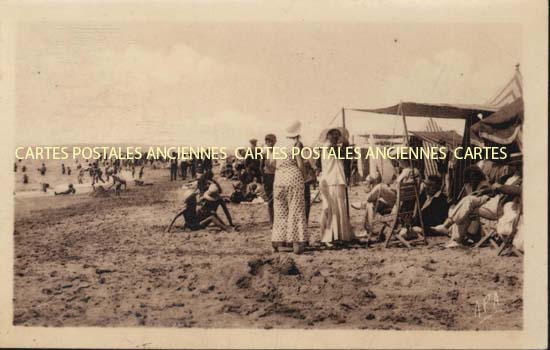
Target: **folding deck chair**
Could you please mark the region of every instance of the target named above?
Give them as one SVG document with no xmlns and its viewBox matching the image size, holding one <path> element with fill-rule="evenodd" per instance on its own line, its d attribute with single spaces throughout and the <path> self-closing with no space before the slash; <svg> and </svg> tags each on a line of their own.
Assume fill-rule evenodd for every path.
<svg viewBox="0 0 550 350">
<path fill-rule="evenodd" d="M 482 219 L 481 231 L 482 233 L 482 239 L 473 247 L 478 248 L 482 247 L 485 243 L 489 242 L 494 248 L 498 249 L 497 255 L 500 256 L 504 255 L 504 253 L 508 254 L 512 253 L 519 257 L 524 254 L 513 246 L 513 241 L 517 233 L 519 222 L 521 218 L 522 214 L 522 210 L 520 208 L 520 212 L 515 219 L 513 223 L 512 232 L 508 237 L 504 237 L 497 232 L 496 227 L 496 220 L 492 220 Z"/>
<path fill-rule="evenodd" d="M 391 220 L 382 220 L 384 224 L 380 235 L 382 235 L 387 226 L 390 228 L 389 234 L 386 236 L 385 247 L 388 248 L 392 242 L 394 236 L 400 242 L 408 248 L 411 249 L 412 247 L 411 243 L 420 241 L 427 245 L 426 233 L 420 211 L 420 207 L 418 195 L 418 189 L 415 182 L 404 182 L 400 184 L 397 196 L 396 204 L 397 208 L 397 213 L 387 215 L 383 218 Z M 415 215 L 419 216 L 422 231 L 417 239 L 408 241 L 397 234 L 396 230 L 399 226 L 404 227 L 410 230 L 412 228 Z"/>
</svg>

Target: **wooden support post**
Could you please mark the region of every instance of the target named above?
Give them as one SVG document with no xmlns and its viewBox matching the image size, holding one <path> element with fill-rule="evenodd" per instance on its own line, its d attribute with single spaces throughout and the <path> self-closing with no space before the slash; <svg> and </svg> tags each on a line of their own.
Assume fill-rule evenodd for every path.
<svg viewBox="0 0 550 350">
<path fill-rule="evenodd" d="M 350 214 L 349 203 L 348 184 L 349 183 L 346 183 L 345 192 L 346 208 L 348 219 L 348 221 L 351 221 Z M 345 110 L 346 109 L 342 108 L 342 125 L 345 130 L 346 127 Z M 348 179 L 346 179 L 346 182 L 348 182 Z"/>
<path fill-rule="evenodd" d="M 416 185 L 416 175 L 414 171 L 415 170 L 414 163 L 409 156 L 409 163 L 411 167 L 412 171 L 413 180 L 415 184 L 414 189 L 415 189 L 415 193 L 416 209 L 418 213 L 421 226 L 422 230 L 422 237 L 425 244 L 427 245 L 426 232 L 423 221 L 421 213 L 421 207 L 420 205 L 418 189 Z M 399 110 L 402 117 L 404 128 L 405 134 L 406 146 L 409 147 L 409 136 L 408 131 L 405 114 L 403 108 L 402 101 L 399 105 Z"/>
</svg>

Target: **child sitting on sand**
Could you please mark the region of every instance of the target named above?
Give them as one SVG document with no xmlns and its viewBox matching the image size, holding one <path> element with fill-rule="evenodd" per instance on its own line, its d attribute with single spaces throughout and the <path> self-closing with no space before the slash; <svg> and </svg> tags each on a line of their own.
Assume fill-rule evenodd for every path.
<svg viewBox="0 0 550 350">
<path fill-rule="evenodd" d="M 171 229 L 174 223 L 179 216 L 183 216 L 185 222 L 184 229 L 188 229 L 194 231 L 206 228 L 212 223 L 217 227 L 227 232 L 232 232 L 235 227 L 228 209 L 224 201 L 219 194 L 219 190 L 215 184 L 212 184 L 202 197 L 197 201 L 197 191 L 187 190 L 184 195 L 184 209 L 174 217 L 166 232 L 170 232 Z M 221 206 L 228 220 L 229 225 L 226 225 L 217 214 L 217 208 Z M 197 203 L 201 204 L 199 208 L 198 207 Z"/>
</svg>

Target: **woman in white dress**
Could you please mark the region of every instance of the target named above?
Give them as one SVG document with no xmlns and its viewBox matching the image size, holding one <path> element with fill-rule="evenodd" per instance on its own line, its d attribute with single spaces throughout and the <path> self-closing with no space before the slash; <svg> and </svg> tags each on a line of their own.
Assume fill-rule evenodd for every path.
<svg viewBox="0 0 550 350">
<path fill-rule="evenodd" d="M 345 169 L 348 164 L 345 160 L 339 159 L 326 153 L 321 159 L 319 185 L 322 201 L 321 234 L 321 240 L 327 247 L 332 247 L 334 242 L 344 242 L 351 241 L 354 237 L 349 218 L 346 201 L 346 188 L 348 181 L 348 173 Z M 333 128 L 323 133 L 322 138 L 325 142 L 325 146 L 336 148 L 347 145 L 347 131 L 342 128 Z"/>
<path fill-rule="evenodd" d="M 285 243 L 292 244 L 294 253 L 299 254 L 303 251 L 305 244 L 308 240 L 306 233 L 306 224 L 304 194 L 304 177 L 305 169 L 303 159 L 299 156 L 291 157 L 290 148 L 297 147 L 297 143 L 301 126 L 301 122 L 295 122 L 287 129 L 286 144 L 282 145 L 287 147 L 289 157 L 282 159 L 275 160 L 275 178 L 273 188 L 274 216 L 271 241 L 274 249 L 276 253 Z"/>
</svg>

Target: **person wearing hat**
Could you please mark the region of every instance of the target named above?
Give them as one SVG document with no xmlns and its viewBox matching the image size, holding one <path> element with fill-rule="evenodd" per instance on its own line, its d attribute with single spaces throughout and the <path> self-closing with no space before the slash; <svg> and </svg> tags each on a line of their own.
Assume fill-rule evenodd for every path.
<svg viewBox="0 0 550 350">
<path fill-rule="evenodd" d="M 221 207 L 228 221 L 229 227 L 234 227 L 231 215 L 227 206 L 224 199 L 220 196 L 220 189 L 217 184 L 211 183 L 208 189 L 199 199 L 200 206 L 198 210 L 198 214 L 201 219 L 212 217 L 217 220 L 215 222 L 223 223 L 223 229 L 229 232 L 231 230 L 223 221 L 217 214 L 217 209 Z"/>
<path fill-rule="evenodd" d="M 264 189 L 268 206 L 268 213 L 271 227 L 273 224 L 273 216 L 274 218 L 273 210 L 273 187 L 275 178 L 276 162 L 273 158 L 272 153 L 269 153 L 264 155 L 263 159 L 261 161 L 262 181 L 264 185 Z M 265 137 L 265 147 L 274 147 L 277 141 L 275 134 L 267 134 Z"/>
<path fill-rule="evenodd" d="M 283 145 L 287 150 L 289 156 L 275 161 L 275 176 L 273 188 L 274 216 L 271 240 L 274 251 L 278 252 L 280 248 L 285 244 L 292 244 L 294 253 L 301 254 L 308 239 L 306 235 L 306 224 L 304 194 L 304 181 L 305 171 L 304 162 L 300 155 L 292 157 L 289 148 L 296 147 L 301 128 L 301 124 L 298 120 L 289 126 L 286 130 L 285 144 Z"/>
<path fill-rule="evenodd" d="M 166 231 L 169 232 L 178 217 L 182 216 L 184 219 L 184 229 L 194 231 L 206 228 L 211 224 L 227 232 L 231 232 L 233 225 L 229 212 L 223 200 L 219 194 L 218 189 L 215 185 L 211 185 L 208 191 L 199 199 L 196 198 L 198 194 L 196 190 L 186 189 L 183 196 L 184 208 L 178 213 L 174 217 Z M 229 221 L 229 226 L 225 224 L 217 214 L 217 207 L 221 205 Z M 202 203 L 200 207 L 198 207 L 198 202 Z"/>
<path fill-rule="evenodd" d="M 321 233 L 322 236 L 321 241 L 328 247 L 332 247 L 334 242 L 346 242 L 350 241 L 354 238 L 347 208 L 346 197 L 346 189 L 349 179 L 349 162 L 329 155 L 325 155 L 318 160 L 318 172 L 320 172 L 319 185 L 322 200 Z M 347 146 L 347 130 L 340 128 L 333 128 L 323 132 L 320 139 L 324 141 L 324 145 L 334 149 Z"/>
</svg>

